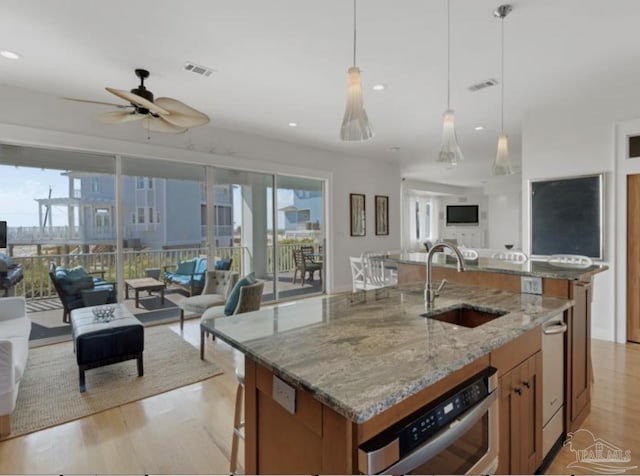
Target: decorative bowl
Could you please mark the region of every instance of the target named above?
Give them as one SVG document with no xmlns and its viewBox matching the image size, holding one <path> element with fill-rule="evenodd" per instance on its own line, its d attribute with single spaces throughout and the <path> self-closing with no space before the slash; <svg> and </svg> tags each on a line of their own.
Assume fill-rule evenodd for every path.
<svg viewBox="0 0 640 476">
<path fill-rule="evenodd" d="M 512 249 L 514 245 L 512 244 L 506 244 L 504 245 L 507 250 L 511 250 Z"/>
<path fill-rule="evenodd" d="M 92 309 L 92 313 L 93 313 L 96 321 L 101 321 L 108 322 L 113 319 L 115 311 L 115 306 L 111 305 L 107 305 L 103 306 L 97 306 Z"/>
</svg>

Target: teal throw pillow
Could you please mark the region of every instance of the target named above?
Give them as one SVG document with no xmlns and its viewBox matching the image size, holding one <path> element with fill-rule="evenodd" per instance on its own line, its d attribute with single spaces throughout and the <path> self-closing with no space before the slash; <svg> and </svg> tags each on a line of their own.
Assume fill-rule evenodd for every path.
<svg viewBox="0 0 640 476">
<path fill-rule="evenodd" d="M 224 314 L 228 316 L 232 315 L 238 305 L 240 295 L 240 291 L 242 287 L 248 285 L 257 283 L 254 272 L 252 272 L 238 281 L 231 292 L 226 302 L 224 309 Z"/>
<path fill-rule="evenodd" d="M 179 262 L 177 267 L 176 274 L 186 275 L 190 275 L 194 273 L 195 265 L 196 261 L 197 260 L 193 259 L 192 260 L 188 260 Z"/>
<path fill-rule="evenodd" d="M 83 267 L 79 266 L 77 266 L 67 271 L 67 273 L 68 277 L 72 280 L 78 280 L 89 277 L 88 273 L 86 271 Z"/>
</svg>

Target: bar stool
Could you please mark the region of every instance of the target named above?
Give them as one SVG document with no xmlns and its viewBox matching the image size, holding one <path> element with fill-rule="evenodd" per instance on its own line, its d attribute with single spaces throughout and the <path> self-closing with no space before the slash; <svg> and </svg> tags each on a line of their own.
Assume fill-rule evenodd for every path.
<svg viewBox="0 0 640 476">
<path fill-rule="evenodd" d="M 238 358 L 236 362 L 236 367 L 235 372 L 238 383 L 236 394 L 234 417 L 234 421 L 230 459 L 230 473 L 235 475 L 237 467 L 237 462 L 239 439 L 244 439 L 244 429 L 245 423 L 242 419 L 242 414 L 244 394 L 244 358 Z"/>
</svg>

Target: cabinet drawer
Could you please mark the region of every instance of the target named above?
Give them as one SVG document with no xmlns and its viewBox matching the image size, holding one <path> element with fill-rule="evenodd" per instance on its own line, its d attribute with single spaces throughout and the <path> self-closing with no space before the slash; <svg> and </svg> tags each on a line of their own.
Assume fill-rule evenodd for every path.
<svg viewBox="0 0 640 476">
<path fill-rule="evenodd" d="M 538 326 L 499 348 L 491 352 L 491 365 L 498 369 L 498 376 L 501 376 L 540 350 L 541 350 L 541 328 Z"/>
</svg>

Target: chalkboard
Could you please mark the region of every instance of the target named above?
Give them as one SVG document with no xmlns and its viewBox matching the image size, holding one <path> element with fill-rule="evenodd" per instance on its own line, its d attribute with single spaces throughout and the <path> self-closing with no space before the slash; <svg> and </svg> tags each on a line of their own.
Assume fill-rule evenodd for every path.
<svg viewBox="0 0 640 476">
<path fill-rule="evenodd" d="M 602 174 L 596 175 L 531 182 L 531 202 L 532 206 L 531 241 L 533 255 L 574 254 L 586 256 L 597 259 L 602 259 Z"/>
</svg>

